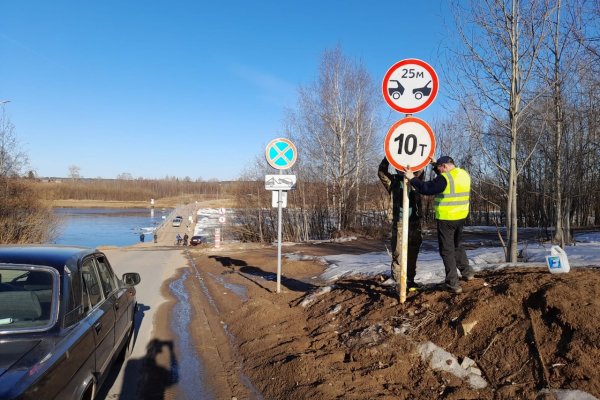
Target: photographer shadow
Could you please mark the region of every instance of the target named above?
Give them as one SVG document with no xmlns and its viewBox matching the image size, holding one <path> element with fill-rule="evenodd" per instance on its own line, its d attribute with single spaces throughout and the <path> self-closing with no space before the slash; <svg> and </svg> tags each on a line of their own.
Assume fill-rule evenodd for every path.
<svg viewBox="0 0 600 400">
<path fill-rule="evenodd" d="M 128 359 L 128 357 L 133 350 L 135 346 L 142 322 L 145 316 L 145 312 L 151 309 L 150 307 L 142 303 L 138 303 L 134 317 L 133 326 L 133 331 L 129 340 L 124 346 L 115 361 L 103 384 L 99 389 L 96 399 L 99 400 L 105 400 L 109 394 L 109 392 L 116 382 L 124 364 L 133 362 L 135 365 L 136 359 Z M 135 393 L 129 388 L 125 388 L 124 384 L 121 391 L 120 399 L 136 399 Z M 137 383 L 140 369 L 136 369 L 138 375 L 134 377 L 131 376 L 131 370 L 128 379 L 134 379 Z M 128 394 L 124 392 L 130 392 Z"/>
<path fill-rule="evenodd" d="M 153 339 L 148 343 L 146 355 L 142 358 L 128 360 L 125 370 L 120 398 L 123 399 L 138 399 L 161 400 L 165 399 L 165 394 L 168 388 L 178 383 L 179 379 L 179 367 L 175 354 L 173 341 L 169 340 L 165 341 L 157 339 Z M 130 385 L 132 381 L 137 383 L 137 385 Z"/>
</svg>

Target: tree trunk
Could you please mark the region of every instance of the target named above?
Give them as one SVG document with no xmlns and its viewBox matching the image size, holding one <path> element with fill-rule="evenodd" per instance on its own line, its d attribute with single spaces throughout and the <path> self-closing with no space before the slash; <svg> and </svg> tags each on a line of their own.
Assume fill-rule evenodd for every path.
<svg viewBox="0 0 600 400">
<path fill-rule="evenodd" d="M 520 96 L 521 91 L 520 84 L 519 52 L 518 29 L 519 19 L 518 6 L 518 0 L 512 0 L 512 11 L 511 32 L 510 36 L 511 42 L 511 82 L 509 104 L 510 138 L 509 185 L 507 204 L 507 226 L 508 242 L 507 261 L 513 263 L 517 261 L 518 248 L 517 247 L 518 240 L 517 235 L 518 222 L 517 207 L 517 181 L 518 175 L 516 163 L 517 151 L 518 123 Z"/>
</svg>

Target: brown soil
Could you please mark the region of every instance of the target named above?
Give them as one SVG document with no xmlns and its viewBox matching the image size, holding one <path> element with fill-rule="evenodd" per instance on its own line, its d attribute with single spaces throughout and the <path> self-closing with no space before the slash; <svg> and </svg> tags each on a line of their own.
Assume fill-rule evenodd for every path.
<svg viewBox="0 0 600 400">
<path fill-rule="evenodd" d="M 218 310 L 219 319 L 231 334 L 233 349 L 231 356 L 241 362 L 242 372 L 265 399 L 435 399 L 522 399 L 553 398 L 548 394 L 539 396 L 541 389 L 579 389 L 600 398 L 600 374 L 597 369 L 597 361 L 600 357 L 600 270 L 596 268 L 578 268 L 565 275 L 553 275 L 542 269 L 507 269 L 480 274 L 475 280 L 463 284 L 464 294 L 454 295 L 433 287 L 408 295 L 405 305 L 399 305 L 392 288 L 381 285 L 381 278 L 349 279 L 337 281 L 331 291 L 309 298 L 315 300 L 304 307 L 309 294 L 326 285 L 317 278 L 324 267 L 314 261 L 283 261 L 282 293 L 276 293 L 276 248 L 247 245 L 225 247 L 221 249 L 194 249 L 190 252 Z M 417 347 L 427 341 L 432 341 L 462 361 L 465 356 L 473 359 L 488 384 L 487 389 L 475 390 L 465 381 L 449 373 L 434 370 L 418 356 Z M 382 243 L 360 241 L 312 246 L 294 246 L 283 250 L 315 255 L 374 251 L 383 248 Z M 239 398 L 253 398 L 252 389 L 235 387 L 230 390 Z M 224 283 L 245 286 L 246 296 L 235 294 Z M 468 332 L 468 323 L 477 322 Z"/>
</svg>

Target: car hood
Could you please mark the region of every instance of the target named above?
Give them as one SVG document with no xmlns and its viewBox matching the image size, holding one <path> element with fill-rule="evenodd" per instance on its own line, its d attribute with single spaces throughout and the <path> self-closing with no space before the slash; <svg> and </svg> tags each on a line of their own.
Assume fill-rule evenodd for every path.
<svg viewBox="0 0 600 400">
<path fill-rule="evenodd" d="M 0 337 L 0 377 L 4 375 L 11 367 L 39 344 L 42 341 L 38 339 L 22 340 L 2 340 Z"/>
</svg>

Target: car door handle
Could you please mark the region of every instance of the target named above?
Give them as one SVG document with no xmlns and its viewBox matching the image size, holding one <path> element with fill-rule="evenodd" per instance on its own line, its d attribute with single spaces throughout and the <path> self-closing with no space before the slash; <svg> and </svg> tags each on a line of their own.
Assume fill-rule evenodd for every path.
<svg viewBox="0 0 600 400">
<path fill-rule="evenodd" d="M 102 323 L 100 322 L 96 322 L 98 323 L 94 324 L 94 328 L 97 334 L 98 333 L 100 332 L 102 328 Z"/>
<path fill-rule="evenodd" d="M 117 301 L 117 303 L 114 303 L 114 307 L 116 311 L 118 311 L 120 307 L 120 305 Z"/>
</svg>

